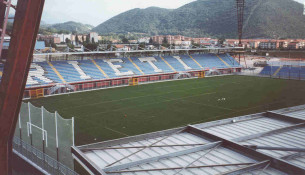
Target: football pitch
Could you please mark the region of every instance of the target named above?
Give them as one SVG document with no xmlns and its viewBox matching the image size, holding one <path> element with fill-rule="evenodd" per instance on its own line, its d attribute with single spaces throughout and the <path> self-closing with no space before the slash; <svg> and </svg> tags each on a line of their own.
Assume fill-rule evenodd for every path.
<svg viewBox="0 0 305 175">
<path fill-rule="evenodd" d="M 76 145 L 87 144 L 112 139 L 156 131 L 210 121 L 271 110 L 298 105 L 305 104 L 305 81 L 286 80 L 243 76 L 222 76 L 200 79 L 192 79 L 177 81 L 172 81 L 141 85 L 106 89 L 36 99 L 29 101 L 36 106 L 43 106 L 51 112 L 57 111 L 62 116 L 66 118 L 75 117 L 75 137 Z"/>
</svg>

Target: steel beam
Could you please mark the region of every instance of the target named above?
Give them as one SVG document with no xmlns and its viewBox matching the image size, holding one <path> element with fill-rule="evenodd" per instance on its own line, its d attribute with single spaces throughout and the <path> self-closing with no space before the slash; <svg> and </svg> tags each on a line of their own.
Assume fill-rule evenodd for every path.
<svg viewBox="0 0 305 175">
<path fill-rule="evenodd" d="M 305 169 L 301 168 L 281 159 L 275 158 L 263 153 L 262 153 L 241 145 L 233 141 L 224 139 L 220 137 L 204 131 L 200 129 L 193 126 L 189 126 L 188 129 L 191 132 L 199 134 L 213 140 L 223 141 L 223 147 L 227 147 L 227 148 L 240 153 L 243 155 L 247 156 L 256 160 L 261 161 L 269 160 L 271 163 L 271 167 L 275 167 L 274 168 L 287 173 L 290 174 L 305 174 Z"/>
<path fill-rule="evenodd" d="M 108 174 L 119 173 L 131 173 L 142 172 L 157 171 L 174 170 L 179 170 L 184 168 L 187 169 L 191 169 L 208 168 L 219 167 L 236 166 L 248 165 L 252 165 L 255 163 L 238 163 L 234 164 L 222 164 L 208 165 L 196 166 L 180 167 L 164 168 L 148 169 L 143 169 L 131 170 L 115 171 L 111 172 L 107 172 Z"/>
<path fill-rule="evenodd" d="M 230 50 L 239 49 L 243 49 L 243 47 L 229 47 L 225 48 L 209 48 L 191 49 L 175 49 L 157 50 L 140 50 L 122 51 L 102 51 L 84 52 L 72 52 L 54 53 L 38 53 L 33 55 L 36 56 L 42 56 L 59 55 L 82 55 L 99 54 L 103 54 L 120 53 L 135 53 L 152 52 L 167 52 L 184 51 L 196 51 L 213 50 Z"/>
<path fill-rule="evenodd" d="M 90 172 L 94 173 L 94 175 L 107 175 L 103 170 L 98 167 L 95 163 L 90 160 L 86 158 L 85 154 L 84 154 L 76 147 L 72 146 L 71 148 L 72 154 L 73 157 L 77 157 L 76 158 L 75 160 L 79 162 L 82 166 L 84 165 L 85 167 L 83 168 L 88 169 L 90 170 Z"/>
<path fill-rule="evenodd" d="M 261 118 L 263 118 L 265 113 L 256 113 L 258 114 L 253 114 L 244 116 L 231 118 L 219 120 L 217 121 L 213 121 L 205 123 L 197 124 L 193 126 L 196 126 L 198 128 L 203 128 L 203 129 L 211 127 L 222 126 L 220 125 L 225 125 L 233 123 L 238 123 L 253 120 Z"/>
<path fill-rule="evenodd" d="M 183 131 L 187 128 L 185 127 L 181 127 L 179 128 L 171 129 L 163 131 L 161 131 L 145 134 L 123 138 L 114 140 L 101 142 L 92 144 L 90 144 L 79 146 L 77 148 L 83 151 L 96 148 L 104 149 L 108 147 L 120 145 L 129 143 L 130 142 L 134 142 L 141 141 L 147 139 L 153 139 L 166 136 L 171 135 L 178 132 L 185 132 Z"/>
<path fill-rule="evenodd" d="M 243 142 L 247 140 L 251 140 L 257 138 L 266 136 L 271 135 L 282 133 L 288 131 L 299 128 L 304 127 L 305 127 L 305 123 L 301 123 L 303 124 L 298 124 L 290 126 L 277 129 L 273 130 L 260 133 L 255 134 L 242 137 L 240 137 L 233 139 L 233 141 L 238 142 Z"/>
<path fill-rule="evenodd" d="M 151 148 L 161 148 L 166 147 L 164 148 L 169 147 L 180 147 L 201 146 L 206 144 L 204 143 L 200 144 L 185 144 L 169 145 L 156 145 L 148 146 L 150 145 L 140 146 L 134 146 L 118 147 L 114 147 L 98 148 L 83 148 L 82 151 L 89 151 L 100 150 L 98 151 L 105 150 L 113 150 L 128 149 L 132 149 L 137 148 L 135 149 L 141 148 L 145 148 L 149 146 Z"/>
<path fill-rule="evenodd" d="M 305 153 L 303 152 L 297 152 L 299 153 L 295 153 L 291 154 L 281 157 L 281 159 L 287 160 L 290 161 L 288 160 L 296 158 L 300 157 L 305 156 Z"/>
<path fill-rule="evenodd" d="M 264 115 L 271 118 L 272 118 L 281 120 L 293 123 L 304 123 L 305 121 L 305 120 L 298 118 L 293 117 L 284 115 L 285 114 L 281 114 L 274 112 L 268 112 Z"/>
<path fill-rule="evenodd" d="M 5 0 L 0 0 L 0 28 L 2 29 L 3 28 L 5 16 L 6 7 L 7 6 L 3 3 L 7 1 Z M 2 33 L 2 31 L 0 31 L 0 36 Z"/>
<path fill-rule="evenodd" d="M 145 159 L 132 162 L 120 165 L 109 167 L 104 169 L 105 172 L 117 171 L 129 168 L 143 164 L 144 164 L 157 161 L 162 159 L 175 157 L 179 156 L 196 152 L 210 149 L 221 144 L 222 142 L 220 141 L 218 142 L 210 143 L 205 145 L 184 150 L 158 156 Z"/>
<path fill-rule="evenodd" d="M 268 159 L 267 161 L 264 161 L 251 165 L 241 168 L 227 172 L 219 174 L 220 175 L 239 175 L 245 173 L 251 172 L 255 170 L 261 169 L 265 167 L 269 164 L 269 163 Z"/>
<path fill-rule="evenodd" d="M 266 150 L 270 150 L 281 151 L 285 151 L 300 152 L 305 152 L 305 149 L 303 148 L 296 148 L 280 147 L 270 147 L 266 146 L 250 145 L 244 145 L 242 146 L 248 147 L 252 149 L 259 150 L 257 149 Z"/>
<path fill-rule="evenodd" d="M 39 27 L 44 4 L 44 0 L 20 0 L 17 5 L 14 23 L 13 27 L 13 31 L 8 53 L 8 59 L 4 68 L 2 80 L 0 86 L 0 158 L 0 174 L 7 175 L 12 173 L 11 165 L 12 151 L 12 141 L 20 108 L 28 74 L 38 31 Z"/>
</svg>

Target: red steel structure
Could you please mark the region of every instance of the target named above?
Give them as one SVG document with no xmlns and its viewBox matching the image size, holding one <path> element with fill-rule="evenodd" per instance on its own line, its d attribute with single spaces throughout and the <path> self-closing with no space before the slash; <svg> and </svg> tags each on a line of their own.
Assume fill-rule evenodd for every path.
<svg viewBox="0 0 305 175">
<path fill-rule="evenodd" d="M 2 80 L 0 86 L 0 175 L 8 175 L 12 174 L 12 141 L 17 121 L 23 95 L 29 70 L 40 22 L 45 0 L 19 0 L 15 9 L 16 10 L 14 20 L 13 29 L 11 35 L 11 39 L 7 57 L 4 68 Z M 2 24 L 1 33 L 5 32 L 6 14 L 10 5 L 10 0 L 0 0 L 0 24 Z"/>
</svg>

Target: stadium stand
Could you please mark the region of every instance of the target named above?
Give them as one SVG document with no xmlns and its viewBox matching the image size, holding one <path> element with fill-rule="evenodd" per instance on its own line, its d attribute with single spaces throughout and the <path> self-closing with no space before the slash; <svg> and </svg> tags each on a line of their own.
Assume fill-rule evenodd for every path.
<svg viewBox="0 0 305 175">
<path fill-rule="evenodd" d="M 265 66 L 263 70 L 260 73 L 260 75 L 277 76 L 275 77 L 287 78 L 304 79 L 305 77 L 305 67 L 300 66 L 296 66 L 286 65 L 284 66 Z"/>
<path fill-rule="evenodd" d="M 200 64 L 205 68 L 213 69 L 217 69 L 230 68 L 220 60 L 217 56 L 218 55 L 212 54 L 205 54 L 204 57 L 204 59 L 202 59 L 202 55 L 193 55 L 193 58 L 197 60 L 199 63 Z"/>
<path fill-rule="evenodd" d="M 232 57 L 228 54 L 219 54 L 218 56 L 222 58 L 226 63 L 230 65 L 230 67 L 240 67 L 240 64 Z"/>
<path fill-rule="evenodd" d="M 108 79 L 136 76 L 163 74 L 181 72 L 199 71 L 205 69 L 217 69 L 240 68 L 240 66 L 229 54 L 222 54 L 218 55 L 214 54 L 200 54 L 196 55 L 163 56 L 147 57 L 140 57 L 120 58 L 88 60 L 62 61 L 40 62 L 36 62 L 32 64 L 29 76 L 29 80 L 27 83 L 27 87 L 36 86 L 40 86 L 59 83 L 69 83 L 90 81 Z M 1 65 L 0 70 L 1 72 Z"/>
</svg>

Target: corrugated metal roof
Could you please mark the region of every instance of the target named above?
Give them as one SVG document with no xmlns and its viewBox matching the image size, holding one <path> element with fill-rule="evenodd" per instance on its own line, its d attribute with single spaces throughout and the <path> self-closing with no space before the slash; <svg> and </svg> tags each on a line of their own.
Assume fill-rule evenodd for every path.
<svg viewBox="0 0 305 175">
<path fill-rule="evenodd" d="M 214 126 L 206 128 L 201 128 L 205 131 L 223 138 L 228 139 L 232 139 L 249 135 L 251 135 L 263 132 L 274 130 L 285 127 L 293 125 L 293 123 L 285 121 L 281 121 L 276 119 L 274 119 L 261 116 L 258 118 L 239 121 L 235 123 L 226 124 L 218 126 Z"/>
<path fill-rule="evenodd" d="M 298 174 L 305 174 L 305 153 L 293 151 L 273 150 L 272 148 L 294 148 L 305 149 L 305 106 L 298 106 L 298 107 L 283 109 L 269 112 L 238 117 L 205 123 L 187 127 L 153 133 L 110 141 L 81 146 L 73 149 L 74 154 L 80 158 L 84 164 L 89 164 L 101 174 L 130 175 L 172 175 L 181 174 L 185 175 L 208 174 L 267 174 L 272 175 L 297 173 Z M 259 146 L 270 147 L 272 150 L 259 149 L 255 150 L 251 149 L 250 145 Z"/>
<path fill-rule="evenodd" d="M 305 127 L 301 127 L 301 128 L 294 129 L 282 132 L 260 137 L 255 139 L 251 139 L 243 142 L 241 142 L 241 144 L 246 145 L 252 145 L 265 146 L 272 147 L 293 148 L 305 148 Z M 289 151 L 285 151 L 265 150 L 257 150 L 260 152 L 271 155 L 271 156 L 279 158 L 282 158 L 288 161 L 290 161 L 294 160 L 295 162 L 299 162 L 298 164 L 303 167 L 305 168 L 305 155 L 299 154 L 301 155 L 294 155 L 298 152 Z M 292 154 L 293 158 L 289 158 Z"/>
<path fill-rule="evenodd" d="M 36 41 L 35 48 L 33 49 L 37 50 L 41 50 L 45 49 L 45 42 L 43 41 Z M 10 43 L 9 41 L 5 41 L 3 44 L 4 47 L 8 48 Z"/>
</svg>

